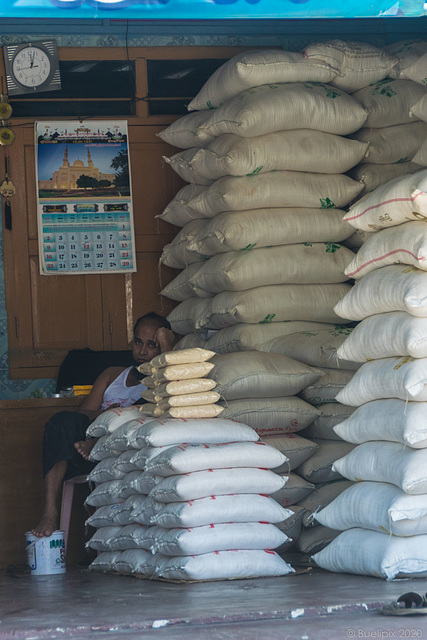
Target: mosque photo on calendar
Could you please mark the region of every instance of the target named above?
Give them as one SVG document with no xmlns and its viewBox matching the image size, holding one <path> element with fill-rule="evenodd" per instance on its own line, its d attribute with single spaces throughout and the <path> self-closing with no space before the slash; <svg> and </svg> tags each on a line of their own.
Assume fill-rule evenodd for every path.
<svg viewBox="0 0 427 640">
<path fill-rule="evenodd" d="M 91 142 L 70 139 L 62 141 L 56 140 L 54 144 L 37 143 L 37 170 L 39 203 L 66 198 L 78 199 L 82 198 L 99 201 L 111 200 L 130 201 L 130 191 L 129 163 L 127 141 Z"/>
</svg>

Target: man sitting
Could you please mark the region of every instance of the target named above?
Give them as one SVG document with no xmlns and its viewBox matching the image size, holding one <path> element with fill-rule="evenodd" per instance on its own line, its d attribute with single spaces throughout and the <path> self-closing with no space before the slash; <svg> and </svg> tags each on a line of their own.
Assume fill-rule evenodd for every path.
<svg viewBox="0 0 427 640">
<path fill-rule="evenodd" d="M 49 536 L 58 528 L 58 502 L 61 488 L 64 480 L 83 474 L 88 474 L 95 465 L 87 459 L 98 438 L 86 439 L 86 429 L 95 418 L 107 409 L 120 406 L 128 406 L 137 402 L 145 388 L 140 382 L 141 376 L 136 367 L 151 360 L 160 353 L 170 351 L 176 341 L 176 335 L 172 332 L 169 322 L 161 315 L 151 312 L 137 319 L 134 328 L 134 338 L 132 344 L 132 353 L 135 364 L 127 368 L 118 366 L 106 368 L 95 381 L 90 394 L 85 398 L 77 411 L 63 411 L 56 414 L 46 423 L 43 444 L 44 509 L 40 522 L 31 532 L 38 537 Z"/>
</svg>

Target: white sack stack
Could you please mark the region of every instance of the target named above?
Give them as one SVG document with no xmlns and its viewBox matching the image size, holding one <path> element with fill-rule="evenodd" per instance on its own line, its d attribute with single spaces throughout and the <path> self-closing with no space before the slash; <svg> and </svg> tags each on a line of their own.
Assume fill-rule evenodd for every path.
<svg viewBox="0 0 427 640">
<path fill-rule="evenodd" d="M 332 468 L 350 481 L 359 481 L 314 516 L 322 525 L 342 533 L 313 558 L 319 566 L 335 571 L 379 576 L 388 579 L 403 574 L 417 574 L 427 570 L 427 559 L 423 546 L 427 532 L 425 504 L 427 492 L 427 433 L 425 427 L 425 417 L 427 410 L 427 353 L 423 346 L 427 336 L 427 312 L 424 301 L 423 288 L 427 283 L 427 269 L 422 247 L 424 240 L 424 223 L 416 221 L 427 215 L 426 171 L 396 179 L 384 185 L 354 204 L 346 216 L 354 227 L 376 231 L 362 246 L 345 272 L 357 279 L 356 284 L 337 306 L 340 313 L 353 320 L 360 321 L 338 350 L 338 356 L 363 363 L 336 399 L 357 409 L 335 428 L 335 432 L 355 448 L 335 462 Z"/>
<path fill-rule="evenodd" d="M 91 565 L 91 570 L 114 572 L 178 580 L 194 580 L 283 575 L 294 570 L 272 550 L 285 544 L 288 537 L 272 523 L 282 523 L 293 514 L 267 495 L 278 492 L 285 485 L 286 479 L 270 470 L 284 464 L 287 458 L 277 450 L 259 441 L 259 436 L 247 425 L 219 418 L 194 420 L 190 419 L 161 419 L 141 414 L 141 417 L 124 423 L 100 438 L 91 453 L 91 459 L 100 460 L 88 478 L 98 484 L 87 499 L 87 504 L 95 507 L 95 512 L 86 522 L 97 529 L 87 545 L 100 553 Z"/>
</svg>

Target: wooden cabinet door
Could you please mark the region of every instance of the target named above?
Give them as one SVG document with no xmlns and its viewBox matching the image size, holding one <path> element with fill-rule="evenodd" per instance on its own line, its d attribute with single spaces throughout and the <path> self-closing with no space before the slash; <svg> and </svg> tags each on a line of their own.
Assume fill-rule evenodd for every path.
<svg viewBox="0 0 427 640">
<path fill-rule="evenodd" d="M 30 124 L 15 128 L 16 139 L 8 150 L 10 161 L 10 175 L 16 187 L 16 194 L 11 201 L 12 211 L 12 231 L 4 229 L 4 253 L 10 372 L 12 377 L 23 378 L 27 377 L 40 378 L 55 376 L 59 366 L 69 349 L 89 347 L 103 349 L 102 320 L 102 299 L 99 275 L 81 276 L 41 276 L 39 270 L 36 204 L 36 185 L 34 148 L 34 127 Z"/>
<path fill-rule="evenodd" d="M 158 265 L 159 260 L 164 246 L 172 241 L 179 229 L 156 218 L 163 210 L 184 183 L 163 160 L 161 156 L 170 156 L 177 151 L 155 135 L 165 127 L 160 126 L 136 125 L 131 123 L 128 128 L 129 138 L 136 252 L 137 272 L 126 275 L 101 275 L 102 283 L 104 341 L 104 349 L 127 349 L 132 338 L 132 328 L 136 319 L 151 310 L 166 316 L 175 305 L 169 300 L 160 296 L 161 290 L 179 271 Z"/>
</svg>

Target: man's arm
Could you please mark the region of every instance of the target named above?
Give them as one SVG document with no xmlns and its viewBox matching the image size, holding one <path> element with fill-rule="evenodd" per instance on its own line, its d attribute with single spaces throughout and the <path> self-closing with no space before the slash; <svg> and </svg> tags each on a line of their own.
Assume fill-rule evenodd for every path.
<svg viewBox="0 0 427 640">
<path fill-rule="evenodd" d="M 155 341 L 159 344 L 160 352 L 161 353 L 167 352 L 172 350 L 177 341 L 177 337 L 172 330 L 168 329 L 165 327 L 160 327 L 157 331 L 155 335 Z"/>
<path fill-rule="evenodd" d="M 96 380 L 90 393 L 83 401 L 79 408 L 79 413 L 83 413 L 93 420 L 102 413 L 101 409 L 104 393 L 107 388 L 116 377 L 123 371 L 124 367 L 110 367 L 101 373 Z M 116 403 L 108 408 L 112 408 L 119 405 Z"/>
</svg>

